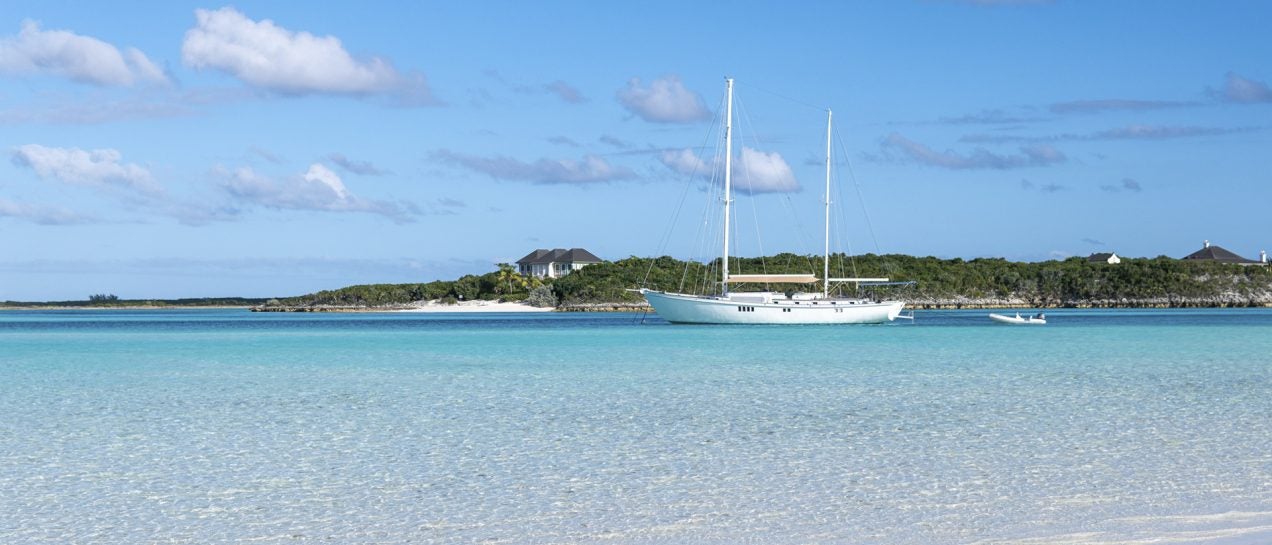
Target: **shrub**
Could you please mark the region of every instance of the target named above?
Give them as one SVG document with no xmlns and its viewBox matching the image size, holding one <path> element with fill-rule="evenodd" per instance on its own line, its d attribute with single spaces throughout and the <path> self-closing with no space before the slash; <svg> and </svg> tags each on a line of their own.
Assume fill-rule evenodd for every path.
<svg viewBox="0 0 1272 545">
<path fill-rule="evenodd" d="M 535 288 L 531 291 L 525 301 L 529 305 L 540 308 L 555 307 L 558 302 L 557 298 L 550 285 L 543 285 Z"/>
</svg>

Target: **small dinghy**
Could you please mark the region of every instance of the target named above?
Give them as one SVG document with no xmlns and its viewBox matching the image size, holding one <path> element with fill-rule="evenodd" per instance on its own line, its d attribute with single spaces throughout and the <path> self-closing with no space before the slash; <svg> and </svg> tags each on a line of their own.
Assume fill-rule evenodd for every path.
<svg viewBox="0 0 1272 545">
<path fill-rule="evenodd" d="M 1045 315 L 1041 313 L 1034 316 L 1021 316 L 1018 312 L 1014 316 L 1010 316 L 991 313 L 989 315 L 990 319 L 998 323 L 1008 324 L 1029 325 L 1046 325 L 1046 320 Z"/>
</svg>

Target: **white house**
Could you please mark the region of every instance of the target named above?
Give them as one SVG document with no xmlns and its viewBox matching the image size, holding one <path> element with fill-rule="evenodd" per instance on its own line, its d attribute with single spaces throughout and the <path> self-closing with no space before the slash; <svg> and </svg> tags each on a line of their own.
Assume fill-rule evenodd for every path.
<svg viewBox="0 0 1272 545">
<path fill-rule="evenodd" d="M 518 267 L 518 272 L 524 276 L 534 276 L 542 278 L 558 278 L 587 265 L 602 262 L 600 258 L 582 248 L 566 249 L 537 249 L 516 262 Z"/>
<path fill-rule="evenodd" d="M 1088 258 L 1088 262 L 1097 263 L 1117 264 L 1121 262 L 1121 258 L 1114 253 L 1093 253 Z"/>
</svg>

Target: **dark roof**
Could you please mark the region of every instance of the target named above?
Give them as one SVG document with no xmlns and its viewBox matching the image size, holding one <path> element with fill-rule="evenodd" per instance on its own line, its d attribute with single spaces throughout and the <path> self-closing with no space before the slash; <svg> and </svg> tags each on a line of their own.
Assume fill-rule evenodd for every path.
<svg viewBox="0 0 1272 545">
<path fill-rule="evenodd" d="M 515 263 L 524 264 L 536 263 L 552 252 L 550 250 L 540 249 L 536 249 L 519 260 Z"/>
<path fill-rule="evenodd" d="M 1234 253 L 1216 245 L 1211 244 L 1198 251 L 1188 255 L 1183 258 L 1185 260 L 1199 260 L 1212 261 L 1224 263 L 1258 263 L 1257 261 L 1249 260 L 1242 257 Z"/>
<path fill-rule="evenodd" d="M 516 262 L 519 264 L 541 264 L 567 262 L 580 263 L 600 263 L 602 260 L 587 250 L 580 248 L 567 249 L 555 249 L 551 250 L 543 249 L 537 249 Z"/>
<path fill-rule="evenodd" d="M 1106 262 L 1115 254 L 1111 253 L 1093 253 L 1088 257 L 1088 261 L 1093 261 Z"/>
</svg>

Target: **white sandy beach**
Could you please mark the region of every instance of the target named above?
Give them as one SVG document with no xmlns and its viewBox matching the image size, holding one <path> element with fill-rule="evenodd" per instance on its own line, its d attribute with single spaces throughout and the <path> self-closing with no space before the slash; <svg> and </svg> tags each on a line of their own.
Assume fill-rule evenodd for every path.
<svg viewBox="0 0 1272 545">
<path fill-rule="evenodd" d="M 420 303 L 414 308 L 402 310 L 402 312 L 424 312 L 437 313 L 460 312 L 465 313 L 488 312 L 550 312 L 555 309 L 551 307 L 544 308 L 535 307 L 522 303 L 487 301 L 466 301 L 450 305 L 435 301 Z"/>
</svg>

